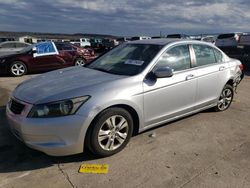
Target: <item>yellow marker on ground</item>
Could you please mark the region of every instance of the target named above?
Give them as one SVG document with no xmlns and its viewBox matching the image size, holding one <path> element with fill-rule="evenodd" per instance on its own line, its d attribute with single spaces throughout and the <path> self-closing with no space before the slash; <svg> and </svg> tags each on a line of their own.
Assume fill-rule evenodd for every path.
<svg viewBox="0 0 250 188">
<path fill-rule="evenodd" d="M 107 164 L 82 164 L 80 167 L 79 172 L 82 173 L 86 173 L 101 174 L 106 174 L 108 173 L 109 165 Z"/>
</svg>

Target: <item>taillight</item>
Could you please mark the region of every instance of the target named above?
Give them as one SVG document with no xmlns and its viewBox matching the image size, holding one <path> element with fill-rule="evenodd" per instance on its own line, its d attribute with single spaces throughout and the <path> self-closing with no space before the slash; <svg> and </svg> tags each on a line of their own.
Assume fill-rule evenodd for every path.
<svg viewBox="0 0 250 188">
<path fill-rule="evenodd" d="M 244 67 L 242 63 L 239 65 L 239 69 L 240 67 L 241 72 L 243 72 Z"/>
</svg>

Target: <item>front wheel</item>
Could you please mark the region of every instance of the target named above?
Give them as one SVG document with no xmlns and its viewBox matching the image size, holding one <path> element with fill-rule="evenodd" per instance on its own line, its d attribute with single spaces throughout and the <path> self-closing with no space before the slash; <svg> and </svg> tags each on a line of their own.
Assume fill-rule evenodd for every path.
<svg viewBox="0 0 250 188">
<path fill-rule="evenodd" d="M 227 109 L 228 109 L 232 102 L 234 95 L 234 91 L 232 86 L 227 84 L 223 89 L 217 103 L 217 106 L 215 107 L 215 111 L 223 111 Z"/>
<path fill-rule="evenodd" d="M 9 70 L 12 76 L 16 76 L 16 77 L 25 75 L 27 73 L 27 69 L 26 65 L 22 62 L 18 61 L 16 61 L 12 63 L 10 67 L 10 70 Z"/>
<path fill-rule="evenodd" d="M 92 124 L 87 134 L 87 147 L 95 154 L 99 156 L 104 157 L 112 155 L 122 150 L 126 146 L 130 139 L 132 135 L 133 129 L 133 121 L 131 116 L 129 112 L 124 109 L 120 108 L 110 108 L 101 112 Z"/>
<path fill-rule="evenodd" d="M 77 58 L 75 61 L 75 66 L 79 66 L 83 67 L 86 63 L 84 59 L 80 58 Z"/>
</svg>

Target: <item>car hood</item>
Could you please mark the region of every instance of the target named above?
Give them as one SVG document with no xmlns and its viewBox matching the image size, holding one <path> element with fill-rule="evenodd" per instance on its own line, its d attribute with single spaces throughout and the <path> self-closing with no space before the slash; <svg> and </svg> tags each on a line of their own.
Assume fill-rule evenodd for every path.
<svg viewBox="0 0 250 188">
<path fill-rule="evenodd" d="M 32 79 L 26 81 L 17 86 L 12 95 L 13 96 L 18 99 L 32 104 L 37 104 L 49 102 L 82 96 L 85 95 L 89 95 L 89 93 L 93 88 L 102 84 L 100 88 L 105 87 L 103 83 L 109 83 L 123 78 L 127 76 L 116 75 L 103 72 L 95 70 L 82 67 L 69 67 L 71 68 L 62 69 L 43 74 Z"/>
<path fill-rule="evenodd" d="M 20 51 L 16 51 L 14 52 L 0 52 L 0 59 L 10 58 L 20 55 L 27 54 L 25 53 L 20 53 Z"/>
</svg>

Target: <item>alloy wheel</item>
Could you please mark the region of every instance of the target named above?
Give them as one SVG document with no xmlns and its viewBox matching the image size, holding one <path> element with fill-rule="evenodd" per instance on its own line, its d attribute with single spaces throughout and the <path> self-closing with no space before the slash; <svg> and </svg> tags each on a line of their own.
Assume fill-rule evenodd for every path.
<svg viewBox="0 0 250 188">
<path fill-rule="evenodd" d="M 233 98 L 233 94 L 231 90 L 227 88 L 225 89 L 224 89 L 220 96 L 218 103 L 218 105 L 217 105 L 219 110 L 222 111 L 228 108 L 231 103 Z"/>
<path fill-rule="evenodd" d="M 85 61 L 82 59 L 77 59 L 75 63 L 75 66 L 84 66 L 85 65 Z"/>
<path fill-rule="evenodd" d="M 122 116 L 118 115 L 114 115 L 114 116 L 109 117 L 102 125 L 99 131 L 98 136 L 98 142 L 101 148 L 107 151 L 111 151 L 115 150 L 121 146 L 124 142 L 126 139 L 128 135 L 129 127 L 127 120 Z"/>
<path fill-rule="evenodd" d="M 19 63 L 16 63 L 12 65 L 11 70 L 12 74 L 16 76 L 20 76 L 24 74 L 25 72 L 25 66 L 23 64 Z"/>
</svg>

